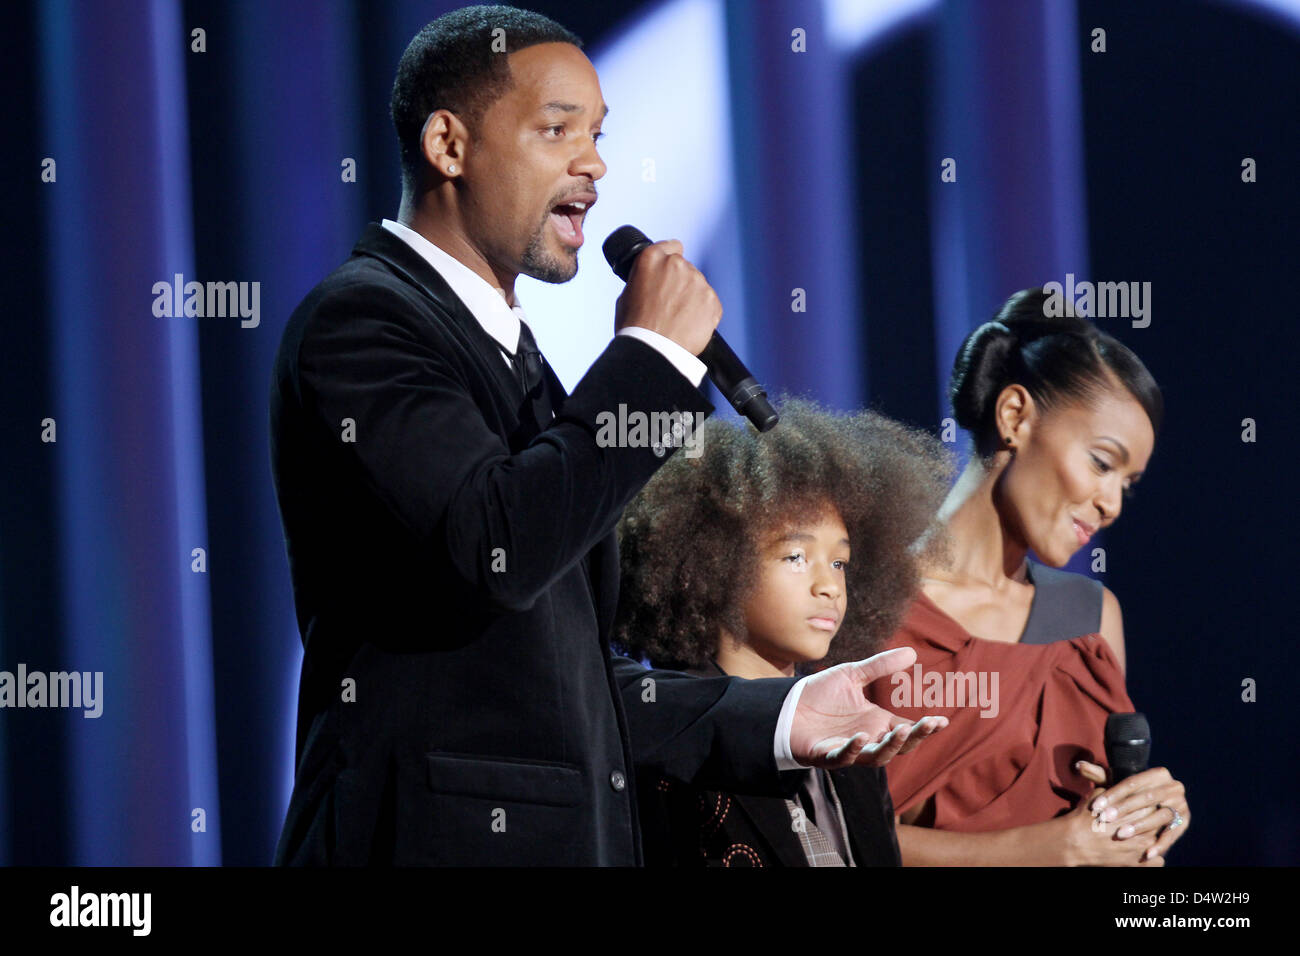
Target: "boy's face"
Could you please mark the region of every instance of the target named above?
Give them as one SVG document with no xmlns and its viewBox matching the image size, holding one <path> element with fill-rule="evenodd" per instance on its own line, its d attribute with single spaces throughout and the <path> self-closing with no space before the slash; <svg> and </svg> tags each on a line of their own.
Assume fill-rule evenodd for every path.
<svg viewBox="0 0 1300 956">
<path fill-rule="evenodd" d="M 819 660 L 827 655 L 830 643 L 843 621 L 847 603 L 846 570 L 850 555 L 848 534 L 838 511 L 830 505 L 820 518 L 780 528 L 759 541 L 760 570 L 756 588 L 745 609 L 747 643 L 752 650 L 782 670 L 795 663 Z"/>
</svg>

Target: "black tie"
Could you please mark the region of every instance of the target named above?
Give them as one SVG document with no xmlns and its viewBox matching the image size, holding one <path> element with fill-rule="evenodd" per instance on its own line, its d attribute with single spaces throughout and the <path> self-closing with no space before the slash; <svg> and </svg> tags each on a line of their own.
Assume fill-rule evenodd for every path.
<svg viewBox="0 0 1300 956">
<path fill-rule="evenodd" d="M 519 340 L 515 353 L 511 360 L 524 394 L 531 398 L 536 398 L 535 392 L 539 387 L 543 379 L 541 363 L 542 359 L 535 340 L 528 326 L 521 319 Z"/>
<path fill-rule="evenodd" d="M 544 382 L 543 359 L 529 327 L 521 319 L 519 340 L 515 353 L 510 359 L 516 378 L 536 417 L 538 425 L 543 428 L 550 424 L 552 416 L 552 409 Z"/>
</svg>

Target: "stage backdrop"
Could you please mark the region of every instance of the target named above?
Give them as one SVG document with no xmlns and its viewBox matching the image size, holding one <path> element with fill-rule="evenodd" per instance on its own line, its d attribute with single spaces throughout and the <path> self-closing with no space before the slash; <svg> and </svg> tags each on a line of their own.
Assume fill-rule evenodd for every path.
<svg viewBox="0 0 1300 956">
<path fill-rule="evenodd" d="M 618 286 L 598 252 L 607 231 L 631 221 L 655 238 L 680 238 L 725 301 L 724 332 L 766 385 L 846 408 L 869 405 L 942 434 L 948 414 L 943 388 L 957 343 L 1014 290 L 1047 282 L 1150 282 L 1147 316 L 1096 320 L 1143 356 L 1165 389 L 1169 418 L 1137 500 L 1081 565 L 1117 593 L 1125 611 L 1131 695 L 1154 726 L 1154 757 L 1187 784 L 1196 824 L 1170 857 L 1176 863 L 1300 863 L 1299 771 L 1289 758 L 1296 646 L 1285 603 L 1299 531 L 1293 493 L 1298 209 L 1300 11 L 1295 3 L 862 0 L 664 0 L 622 4 L 548 1 L 533 4 L 585 37 L 611 109 L 601 150 L 609 165 L 575 282 L 560 288 L 524 281 L 519 292 L 542 347 L 570 387 L 609 338 Z M 395 214 L 400 190 L 387 102 L 395 65 L 408 39 L 447 2 L 82 2 L 10 3 L 3 43 L 7 118 L 4 348 L 0 348 L 0 672 L 76 671 L 91 675 L 81 709 L 0 709 L 0 864 L 268 864 L 291 787 L 294 705 L 301 654 L 267 456 L 269 366 L 286 318 L 306 291 L 345 257 L 366 222 Z M 188 281 L 234 283 L 236 315 L 177 316 L 174 290 Z"/>
</svg>

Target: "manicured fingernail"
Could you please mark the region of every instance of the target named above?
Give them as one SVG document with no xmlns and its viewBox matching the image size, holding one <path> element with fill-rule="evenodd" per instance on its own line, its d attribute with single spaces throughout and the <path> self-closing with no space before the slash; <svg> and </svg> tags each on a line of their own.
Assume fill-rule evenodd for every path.
<svg viewBox="0 0 1300 956">
<path fill-rule="evenodd" d="M 1107 822 L 1114 821 L 1118 815 L 1117 809 L 1113 807 L 1108 807 L 1101 813 L 1101 819 Z"/>
<path fill-rule="evenodd" d="M 1146 852 L 1145 857 L 1146 860 L 1150 860 L 1160 856 L 1160 854 L 1157 848 L 1153 846 Z"/>
<path fill-rule="evenodd" d="M 1132 836 L 1134 832 L 1134 827 L 1131 825 L 1126 825 L 1119 829 L 1116 835 L 1117 839 L 1125 839 Z"/>
<path fill-rule="evenodd" d="M 1106 796 L 1099 797 L 1094 803 L 1093 808 L 1094 812 L 1104 809 L 1107 806 L 1108 800 Z"/>
</svg>

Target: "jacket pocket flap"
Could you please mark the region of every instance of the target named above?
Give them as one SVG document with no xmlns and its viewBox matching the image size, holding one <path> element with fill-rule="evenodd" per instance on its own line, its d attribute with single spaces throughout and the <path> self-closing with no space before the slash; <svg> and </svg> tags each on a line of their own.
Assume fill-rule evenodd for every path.
<svg viewBox="0 0 1300 956">
<path fill-rule="evenodd" d="M 438 793 L 562 807 L 577 806 L 583 799 L 582 774 L 577 767 L 564 764 L 441 753 L 426 754 L 431 789 Z"/>
</svg>

